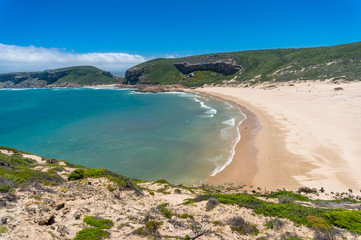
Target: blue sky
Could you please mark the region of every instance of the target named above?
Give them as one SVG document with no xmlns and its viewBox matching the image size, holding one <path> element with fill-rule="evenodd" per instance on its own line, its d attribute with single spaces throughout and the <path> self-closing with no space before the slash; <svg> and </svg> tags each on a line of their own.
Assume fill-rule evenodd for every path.
<svg viewBox="0 0 361 240">
<path fill-rule="evenodd" d="M 19 54 L 23 51 L 24 55 L 38 51 L 43 52 L 48 50 L 55 54 L 62 54 L 67 56 L 80 55 L 84 58 L 89 53 L 110 53 L 126 53 L 131 60 L 127 66 L 112 66 L 116 68 L 125 68 L 138 62 L 154 57 L 181 56 L 217 52 L 272 48 L 307 47 L 331 45 L 361 41 L 361 0 L 327 0 L 249 1 L 211 1 L 190 0 L 176 1 L 150 1 L 142 0 L 122 1 L 104 0 L 100 1 L 52 0 L 43 1 L 35 0 L 0 0 L 0 53 L 7 51 L 9 60 L 9 48 Z M 10 59 L 6 64 L 2 64 L 6 59 L 0 59 L 0 73 L 9 69 Z M 116 55 L 112 62 L 125 56 Z M 39 64 L 34 68 L 42 68 Z M 29 51 L 29 46 L 34 46 Z"/>
</svg>

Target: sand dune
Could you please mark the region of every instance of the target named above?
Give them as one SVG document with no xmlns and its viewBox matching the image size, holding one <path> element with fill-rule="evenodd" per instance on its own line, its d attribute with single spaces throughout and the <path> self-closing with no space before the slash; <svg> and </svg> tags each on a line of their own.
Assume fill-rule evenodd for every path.
<svg viewBox="0 0 361 240">
<path fill-rule="evenodd" d="M 295 188 L 301 185 L 318 188 L 323 187 L 329 190 L 338 191 L 345 191 L 349 188 L 361 189 L 361 82 L 335 84 L 331 82 L 308 81 L 301 83 L 293 83 L 263 84 L 252 87 L 211 87 L 196 89 L 198 91 L 220 97 L 244 106 L 257 116 L 261 130 L 255 132 L 254 142 L 247 134 L 243 134 L 243 141 L 238 144 L 253 144 L 257 150 L 250 151 L 240 150 L 241 146 L 237 146 L 237 152 L 232 164 L 217 176 L 209 178 L 209 182 L 214 183 L 234 182 L 240 184 L 252 184 L 272 188 Z M 244 162 L 256 161 L 255 167 L 251 167 L 248 175 L 247 167 Z M 244 174 L 238 174 L 241 168 Z M 334 90 L 340 87 L 344 90 Z M 244 131 L 245 126 L 241 125 Z"/>
</svg>

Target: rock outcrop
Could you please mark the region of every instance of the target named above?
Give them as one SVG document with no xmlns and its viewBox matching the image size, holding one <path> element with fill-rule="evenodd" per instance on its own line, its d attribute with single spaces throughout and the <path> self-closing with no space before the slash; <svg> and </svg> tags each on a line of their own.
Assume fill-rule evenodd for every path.
<svg viewBox="0 0 361 240">
<path fill-rule="evenodd" d="M 139 82 L 144 78 L 143 73 L 145 72 L 145 68 L 142 68 L 135 67 L 128 69 L 125 74 L 125 77 L 128 82 L 128 83 L 133 85 L 138 83 Z"/>
<path fill-rule="evenodd" d="M 241 66 L 236 64 L 234 61 L 215 61 L 217 62 L 196 63 L 184 62 L 178 63 L 174 63 L 174 66 L 180 71 L 184 74 L 188 74 L 195 71 L 211 71 L 223 74 L 224 75 L 231 75 L 237 72 L 241 69 Z"/>
</svg>

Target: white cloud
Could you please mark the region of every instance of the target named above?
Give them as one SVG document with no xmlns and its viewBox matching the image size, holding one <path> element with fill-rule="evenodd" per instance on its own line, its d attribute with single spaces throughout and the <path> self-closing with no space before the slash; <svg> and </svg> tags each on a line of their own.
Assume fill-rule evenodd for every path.
<svg viewBox="0 0 361 240">
<path fill-rule="evenodd" d="M 135 55 L 124 53 L 85 53 L 83 54 L 66 52 L 53 48 L 45 48 L 32 46 L 26 47 L 21 46 L 0 44 L 0 72 L 38 71 L 43 70 L 71 66 L 90 65 L 98 67 L 98 68 L 110 71 L 121 71 L 145 61 L 149 59 L 139 55 Z"/>
</svg>

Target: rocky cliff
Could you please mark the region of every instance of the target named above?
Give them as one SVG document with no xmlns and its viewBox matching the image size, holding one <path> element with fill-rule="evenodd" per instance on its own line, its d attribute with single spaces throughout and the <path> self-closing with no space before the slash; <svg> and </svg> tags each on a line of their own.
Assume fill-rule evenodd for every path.
<svg viewBox="0 0 361 240">
<path fill-rule="evenodd" d="M 125 74 L 125 77 L 128 82 L 128 83 L 133 85 L 138 83 L 141 82 L 142 78 L 144 78 L 143 74 L 145 70 L 145 68 L 140 68 L 134 67 L 129 69 L 128 69 Z"/>
<path fill-rule="evenodd" d="M 22 87 L 26 88 L 43 87 L 51 87 L 55 86 L 64 87 L 74 86 L 95 85 L 100 85 L 105 84 L 116 83 L 120 82 L 120 78 L 116 78 L 110 73 L 91 66 L 75 66 L 77 67 L 72 67 L 50 70 L 39 72 L 28 72 L 14 73 L 0 74 L 0 87 Z"/>
<path fill-rule="evenodd" d="M 180 71 L 184 74 L 188 74 L 197 71 L 211 71 L 223 74 L 224 75 L 230 75 L 234 74 L 240 70 L 241 70 L 241 66 L 236 64 L 235 61 L 229 60 L 227 61 L 206 62 L 204 63 L 192 63 L 188 62 L 174 63 L 174 66 Z"/>
</svg>

